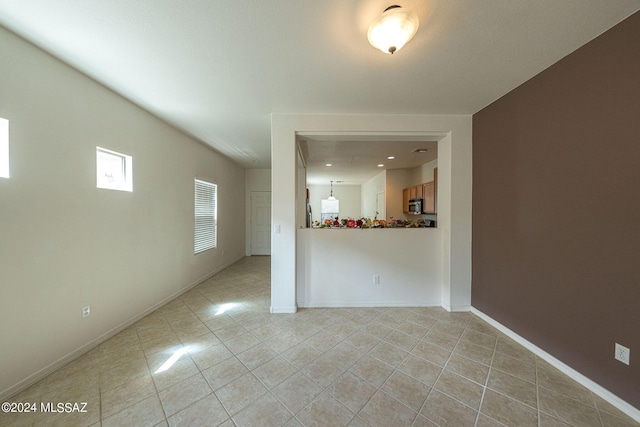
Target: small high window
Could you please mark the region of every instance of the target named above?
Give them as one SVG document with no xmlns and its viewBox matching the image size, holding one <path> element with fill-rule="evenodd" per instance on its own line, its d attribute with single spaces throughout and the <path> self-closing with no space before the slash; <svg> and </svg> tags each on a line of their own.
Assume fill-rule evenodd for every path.
<svg viewBox="0 0 640 427">
<path fill-rule="evenodd" d="M 216 247 L 217 231 L 217 185 L 201 180 L 195 179 L 195 203 L 194 254 L 196 254 Z"/>
<path fill-rule="evenodd" d="M 0 117 L 0 178 L 10 178 L 9 167 L 9 120 Z"/>
<path fill-rule="evenodd" d="M 119 153 L 99 147 L 97 147 L 96 152 L 97 188 L 100 188 L 132 192 L 132 157 L 124 154 Z"/>
</svg>

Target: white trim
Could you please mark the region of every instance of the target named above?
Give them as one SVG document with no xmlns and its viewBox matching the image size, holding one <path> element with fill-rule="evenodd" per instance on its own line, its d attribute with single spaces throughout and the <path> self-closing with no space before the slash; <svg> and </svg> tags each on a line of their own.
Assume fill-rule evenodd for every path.
<svg viewBox="0 0 640 427">
<path fill-rule="evenodd" d="M 373 136 L 381 139 L 393 135 L 433 136 L 438 134 L 438 164 L 439 170 L 438 207 L 438 228 L 443 235 L 442 298 L 452 305 L 471 305 L 471 247 L 472 233 L 470 220 L 472 203 L 472 149 L 473 115 L 373 114 L 289 114 L 271 113 L 272 203 L 272 220 L 274 225 L 281 224 L 281 233 L 272 235 L 271 299 L 273 307 L 288 306 L 295 304 L 300 284 L 297 273 L 298 259 L 296 230 L 304 223 L 304 206 L 300 191 L 303 187 L 297 167 L 297 138 L 302 135 L 324 135 Z"/>
<path fill-rule="evenodd" d="M 17 394 L 77 358 L 104 342 L 148 315 L 199 284 L 207 280 L 217 273 L 243 258 L 245 256 L 241 256 L 228 262 L 176 292 L 160 301 L 144 311 L 106 332 L 82 346 L 45 367 L 16 384 L 0 392 L 0 401 L 3 401 Z"/>
<path fill-rule="evenodd" d="M 270 309 L 270 313 L 275 314 L 295 314 L 297 311 L 297 306 L 293 305 L 295 306 L 281 307 L 277 307 L 271 306 Z"/>
<path fill-rule="evenodd" d="M 346 302 L 333 301 L 329 302 L 316 302 L 311 303 L 307 302 L 298 302 L 298 307 L 303 308 L 339 308 L 378 307 L 382 308 L 387 307 L 404 307 L 408 308 L 415 307 L 440 307 L 440 304 L 421 304 L 414 302 L 390 302 L 386 301 L 372 302 L 365 302 L 361 303 L 352 301 Z"/>
<path fill-rule="evenodd" d="M 635 420 L 640 422 L 640 410 L 620 398 L 593 381 L 562 362 L 511 330 L 475 308 L 471 306 L 471 312 L 518 343 L 526 348 L 588 389 Z"/>
<path fill-rule="evenodd" d="M 443 308 L 449 312 L 468 312 L 472 310 L 472 307 L 468 305 L 454 306 L 449 305 L 444 302 L 442 302 L 442 308 Z"/>
</svg>

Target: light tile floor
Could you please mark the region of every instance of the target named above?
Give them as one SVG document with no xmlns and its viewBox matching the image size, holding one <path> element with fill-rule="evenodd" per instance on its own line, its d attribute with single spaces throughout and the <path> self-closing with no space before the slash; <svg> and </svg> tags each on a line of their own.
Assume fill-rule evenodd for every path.
<svg viewBox="0 0 640 427">
<path fill-rule="evenodd" d="M 295 314 L 270 314 L 270 257 L 246 257 L 9 400 L 16 402 L 87 402 L 87 413 L 57 414 L 0 414 L 0 426 L 37 425 L 170 426 L 427 426 L 480 427 L 503 426 L 638 426 L 633 420 L 470 313 L 448 313 L 440 308 L 379 308 L 301 309 Z"/>
</svg>

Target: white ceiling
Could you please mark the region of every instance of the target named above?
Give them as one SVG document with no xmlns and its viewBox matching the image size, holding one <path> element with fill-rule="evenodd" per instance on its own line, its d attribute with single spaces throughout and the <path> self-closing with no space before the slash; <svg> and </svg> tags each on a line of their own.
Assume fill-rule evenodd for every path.
<svg viewBox="0 0 640 427">
<path fill-rule="evenodd" d="M 64 61 L 152 113 L 249 168 L 270 168 L 270 113 L 288 113 L 473 114 L 636 11 L 640 9 L 639 0 L 501 0 L 487 1 L 461 0 L 127 0 L 0 0 L 0 24 Z M 367 29 L 370 22 L 390 4 L 398 4 L 417 12 L 421 25 L 413 40 L 395 55 L 386 55 L 367 44 Z"/>
<path fill-rule="evenodd" d="M 437 159 L 437 141 L 444 135 L 405 135 L 396 134 L 390 135 L 326 135 L 316 135 L 304 134 L 298 136 L 298 143 L 305 162 L 308 185 L 328 185 L 332 181 L 337 185 L 358 185 L 368 181 L 383 170 L 392 169 L 411 169 Z M 427 152 L 414 152 L 419 149 Z"/>
</svg>

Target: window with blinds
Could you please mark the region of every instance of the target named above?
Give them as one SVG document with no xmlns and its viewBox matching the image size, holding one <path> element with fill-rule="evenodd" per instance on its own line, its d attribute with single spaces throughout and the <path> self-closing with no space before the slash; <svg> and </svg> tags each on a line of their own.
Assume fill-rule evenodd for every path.
<svg viewBox="0 0 640 427">
<path fill-rule="evenodd" d="M 196 254 L 216 247 L 217 223 L 217 185 L 201 180 L 195 179 L 195 209 L 194 254 Z"/>
</svg>

